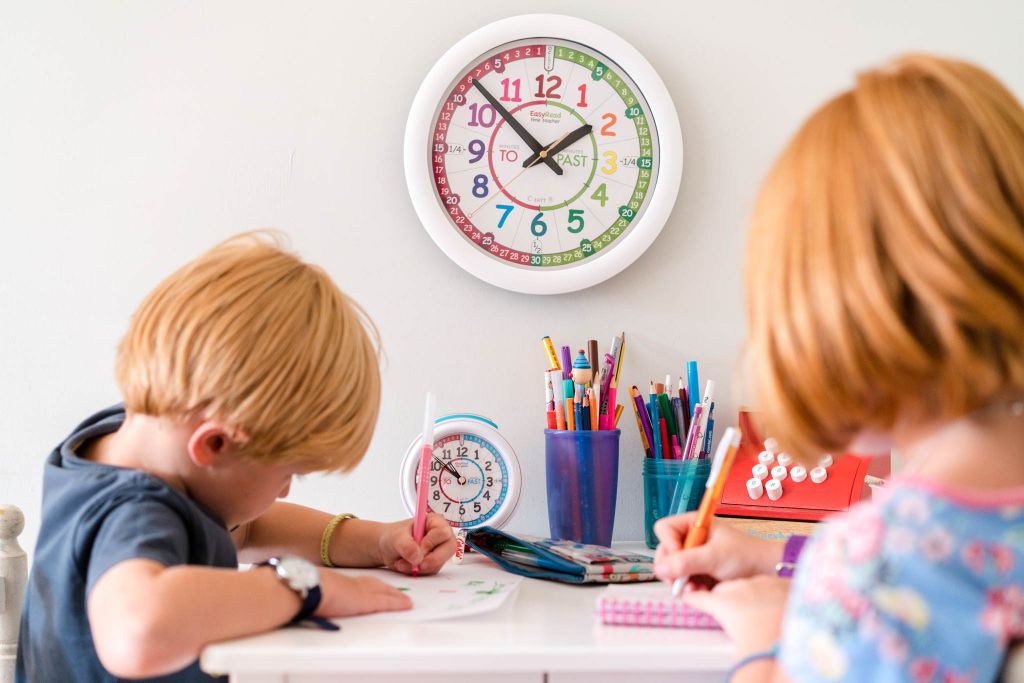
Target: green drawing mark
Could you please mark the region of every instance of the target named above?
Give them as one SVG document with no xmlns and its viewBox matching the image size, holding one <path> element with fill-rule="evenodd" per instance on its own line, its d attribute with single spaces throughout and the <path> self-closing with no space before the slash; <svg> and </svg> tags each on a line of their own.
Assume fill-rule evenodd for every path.
<svg viewBox="0 0 1024 683">
<path fill-rule="evenodd" d="M 405 587 L 399 586 L 400 587 L 396 587 L 398 591 L 405 592 L 411 590 L 409 587 Z"/>
<path fill-rule="evenodd" d="M 504 585 L 496 581 L 494 585 L 491 589 L 480 590 L 476 591 L 476 594 L 481 595 L 494 595 L 502 591 L 503 586 Z M 475 583 L 483 583 L 479 581 L 474 582 Z"/>
</svg>

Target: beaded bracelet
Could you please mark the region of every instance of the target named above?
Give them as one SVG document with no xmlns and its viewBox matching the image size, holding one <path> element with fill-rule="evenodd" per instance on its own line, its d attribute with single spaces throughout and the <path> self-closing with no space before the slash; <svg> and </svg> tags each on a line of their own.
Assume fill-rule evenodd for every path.
<svg viewBox="0 0 1024 683">
<path fill-rule="evenodd" d="M 321 560 L 323 565 L 330 568 L 336 567 L 330 559 L 329 552 L 330 542 L 335 529 L 340 522 L 349 519 L 359 519 L 356 515 L 349 513 L 341 513 L 332 518 L 325 528 L 321 539 L 320 550 Z"/>
</svg>

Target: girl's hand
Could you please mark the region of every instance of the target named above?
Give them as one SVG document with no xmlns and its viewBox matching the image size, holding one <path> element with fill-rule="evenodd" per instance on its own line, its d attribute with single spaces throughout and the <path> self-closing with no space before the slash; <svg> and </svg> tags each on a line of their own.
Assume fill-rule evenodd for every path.
<svg viewBox="0 0 1024 683">
<path fill-rule="evenodd" d="M 784 543 L 756 537 L 723 524 L 712 525 L 705 545 L 683 551 L 683 541 L 696 517 L 696 511 L 662 519 L 655 523 L 654 530 L 660 541 L 656 551 L 654 569 L 656 575 L 662 580 L 670 583 L 679 577 L 707 575 L 721 581 L 774 573 L 774 567 L 781 557 Z"/>
<path fill-rule="evenodd" d="M 410 598 L 399 590 L 373 577 L 361 576 L 347 576 L 339 572 L 323 569 L 320 572 L 322 599 L 314 615 L 327 618 L 351 616 L 384 611 L 397 611 L 410 609 L 412 605 Z"/>
<path fill-rule="evenodd" d="M 456 544 L 455 537 L 449 524 L 443 517 L 435 513 L 428 513 L 426 520 L 425 533 L 421 543 L 417 545 L 413 539 L 413 519 L 386 524 L 380 536 L 380 547 L 382 564 L 390 569 L 405 574 L 411 574 L 413 566 L 418 565 L 420 574 L 428 575 L 437 573 L 448 559 L 454 555 Z"/>
<path fill-rule="evenodd" d="M 790 585 L 790 580 L 764 575 L 752 578 L 722 581 L 709 590 L 693 590 L 682 594 L 684 602 L 714 617 L 736 644 L 738 657 L 768 649 L 778 640 Z"/>
</svg>

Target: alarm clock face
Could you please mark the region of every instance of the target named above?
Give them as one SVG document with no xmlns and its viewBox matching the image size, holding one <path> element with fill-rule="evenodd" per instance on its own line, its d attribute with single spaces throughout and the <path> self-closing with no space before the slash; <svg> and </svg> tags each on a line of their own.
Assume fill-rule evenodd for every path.
<svg viewBox="0 0 1024 683">
<path fill-rule="evenodd" d="M 431 464 L 428 494 L 428 505 L 432 511 L 442 515 L 456 528 L 487 525 L 505 501 L 508 494 L 509 475 L 505 462 L 494 445 L 479 436 L 471 434 L 452 434 L 434 442 L 434 458 Z"/>
<path fill-rule="evenodd" d="M 655 239 L 674 202 L 683 165 L 677 118 L 664 86 L 644 59 L 616 35 L 587 22 L 566 17 L 516 17 L 487 27 L 444 56 L 427 79 L 447 78 L 437 94 L 425 94 L 426 82 L 417 97 L 407 132 L 407 179 L 421 218 L 438 245 L 467 270 L 498 285 L 521 291 L 548 293 L 577 289 L 609 277 L 628 265 Z M 542 26 L 566 37 L 525 37 L 495 44 L 488 42 L 533 29 L 536 36 Z M 416 133 L 417 107 L 426 106 L 426 97 L 432 97 L 429 123 Z M 427 178 L 432 211 L 420 205 L 419 177 Z M 667 162 L 663 155 L 666 139 L 660 132 L 663 120 L 669 129 Z M 410 157 L 422 159 L 426 168 L 411 168 Z M 418 145 L 423 154 L 409 154 L 410 145 Z M 645 80 L 649 92 L 637 84 Z"/>
<path fill-rule="evenodd" d="M 485 418 L 467 414 L 442 417 L 437 421 L 429 471 L 427 503 L 430 510 L 440 514 L 455 528 L 472 528 L 486 525 L 500 527 L 510 518 L 517 504 L 521 487 L 521 471 L 516 457 L 510 446 L 497 430 L 497 426 Z M 414 513 L 419 482 L 419 459 L 421 452 L 421 438 L 417 437 L 406 452 L 400 477 L 400 486 L 404 504 L 410 514 Z"/>
</svg>

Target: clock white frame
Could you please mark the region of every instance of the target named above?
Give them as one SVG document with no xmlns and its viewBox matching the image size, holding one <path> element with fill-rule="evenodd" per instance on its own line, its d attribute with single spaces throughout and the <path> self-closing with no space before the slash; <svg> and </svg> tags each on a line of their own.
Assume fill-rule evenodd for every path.
<svg viewBox="0 0 1024 683">
<path fill-rule="evenodd" d="M 483 27 L 460 40 L 437 61 L 425 77 L 413 101 L 405 132 L 404 153 L 406 183 L 418 217 L 437 246 L 460 267 L 480 279 L 506 289 L 529 294 L 556 294 L 584 289 L 612 277 L 631 265 L 652 244 L 666 223 L 677 198 L 683 167 L 683 148 L 678 116 L 666 86 L 653 68 L 635 48 L 613 32 L 585 20 L 561 15 L 534 14 L 503 19 Z M 438 106 L 447 95 L 452 82 L 480 55 L 506 43 L 531 38 L 573 41 L 601 52 L 627 72 L 648 103 L 648 113 L 657 130 L 660 150 L 657 182 L 643 212 L 612 248 L 575 266 L 563 268 L 523 267 L 505 263 L 483 252 L 457 231 L 437 196 L 430 170 L 430 139 Z"/>
<path fill-rule="evenodd" d="M 522 488 L 522 472 L 519 461 L 512 447 L 499 431 L 496 424 L 484 417 L 466 413 L 459 413 L 438 418 L 435 422 L 434 443 L 453 434 L 471 434 L 486 440 L 493 445 L 505 462 L 507 470 L 508 486 L 505 498 L 501 505 L 485 523 L 486 526 L 501 528 L 509 521 L 517 508 Z M 422 434 L 418 434 L 410 444 L 403 459 L 399 480 L 400 494 L 407 513 L 411 515 L 415 514 L 416 501 L 416 478 L 422 444 Z M 475 526 L 461 527 L 470 530 L 479 527 Z"/>
</svg>

